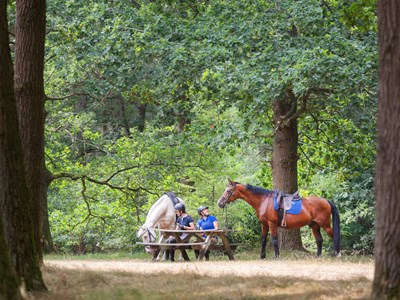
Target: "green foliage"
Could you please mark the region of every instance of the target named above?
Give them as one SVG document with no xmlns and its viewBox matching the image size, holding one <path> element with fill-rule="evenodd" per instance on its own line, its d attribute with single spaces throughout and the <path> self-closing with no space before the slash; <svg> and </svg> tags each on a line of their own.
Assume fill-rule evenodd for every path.
<svg viewBox="0 0 400 300">
<path fill-rule="evenodd" d="M 195 209 L 201 204 L 208 204 L 224 226 L 232 229 L 232 240 L 256 245 L 260 235 L 260 227 L 253 211 L 243 201 L 236 203 L 227 212 L 218 209 L 215 203 L 226 187 L 226 178 L 267 187 L 272 187 L 271 156 L 273 135 L 271 103 L 282 98 L 290 90 L 298 100 L 308 94 L 306 112 L 299 118 L 299 185 L 303 194 L 312 193 L 332 199 L 338 204 L 342 216 L 344 247 L 350 250 L 370 252 L 373 238 L 371 226 L 373 222 L 371 174 L 374 167 L 377 88 L 376 20 L 373 1 L 324 1 L 306 0 L 274 3 L 267 1 L 112 1 L 50 0 L 48 4 L 48 22 L 46 75 L 46 93 L 50 96 L 74 95 L 66 99 L 49 101 L 46 106 L 46 164 L 55 177 L 49 189 L 49 209 L 54 239 L 60 248 L 70 250 L 83 238 L 91 250 L 132 248 L 135 238 L 135 233 L 153 202 L 164 192 L 173 191 L 186 200 L 191 214 L 197 216 Z M 145 107 L 145 129 L 138 133 L 140 106 Z"/>
<path fill-rule="evenodd" d="M 366 254 L 372 254 L 374 249 L 375 234 L 374 223 L 375 218 L 374 183 L 374 176 L 372 172 L 364 172 L 366 173 L 354 178 L 349 185 L 347 190 L 337 194 L 334 200 L 342 213 L 341 217 L 342 227 L 343 248 L 357 253 Z"/>
</svg>

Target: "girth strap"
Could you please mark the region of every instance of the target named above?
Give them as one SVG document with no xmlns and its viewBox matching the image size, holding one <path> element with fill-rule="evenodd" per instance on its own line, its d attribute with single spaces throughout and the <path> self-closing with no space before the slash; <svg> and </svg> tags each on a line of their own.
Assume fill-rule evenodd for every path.
<svg viewBox="0 0 400 300">
<path fill-rule="evenodd" d="M 286 227 L 286 211 L 291 209 L 292 204 L 292 200 L 297 200 L 301 199 L 301 196 L 299 195 L 299 191 L 297 191 L 293 194 L 286 194 L 281 192 L 283 191 L 276 191 L 277 195 L 278 211 L 278 226 L 281 225 L 282 227 Z"/>
</svg>

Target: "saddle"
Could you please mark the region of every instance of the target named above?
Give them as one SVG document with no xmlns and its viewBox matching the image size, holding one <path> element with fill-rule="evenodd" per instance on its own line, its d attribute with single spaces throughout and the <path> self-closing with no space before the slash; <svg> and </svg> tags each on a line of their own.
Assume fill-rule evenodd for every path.
<svg viewBox="0 0 400 300">
<path fill-rule="evenodd" d="M 166 193 L 165 193 L 169 198 L 171 201 L 173 205 L 174 206 L 179 203 L 180 203 L 180 202 L 174 193 L 175 192 L 168 192 Z M 178 218 L 177 214 L 175 217 L 176 221 Z"/>
<path fill-rule="evenodd" d="M 278 226 L 279 224 L 283 227 L 286 227 L 286 212 L 291 209 L 293 200 L 300 200 L 301 198 L 298 191 L 292 194 L 286 194 L 281 191 L 277 191 L 277 196 L 276 196 L 278 207 Z"/>
<path fill-rule="evenodd" d="M 172 201 L 173 205 L 174 206 L 179 203 L 179 201 L 175 194 L 173 193 L 175 192 L 168 192 L 166 193 L 165 193 L 170 199 Z"/>
</svg>

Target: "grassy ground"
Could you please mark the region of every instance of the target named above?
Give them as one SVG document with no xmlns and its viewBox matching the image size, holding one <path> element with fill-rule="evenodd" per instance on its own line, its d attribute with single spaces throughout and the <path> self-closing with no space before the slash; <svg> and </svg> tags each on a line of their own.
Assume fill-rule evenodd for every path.
<svg viewBox="0 0 400 300">
<path fill-rule="evenodd" d="M 32 295 L 32 299 L 94 299 L 98 300 L 107 299 L 160 299 L 164 300 L 175 299 L 322 299 L 368 299 L 371 289 L 371 281 L 364 278 L 355 278 L 351 280 L 314 280 L 285 277 L 257 276 L 246 278 L 234 276 L 214 277 L 209 277 L 193 274 L 171 275 L 164 273 L 150 275 L 125 272 L 97 272 L 81 270 L 67 270 L 54 267 L 46 267 L 43 271 L 44 279 L 50 291 L 49 293 Z M 121 253 L 117 254 L 101 254 L 82 256 L 49 256 L 45 259 L 75 259 L 122 260 L 126 259 L 149 260 L 149 256 L 141 253 L 135 254 Z M 315 258 L 309 254 L 299 253 L 282 253 L 282 260 L 290 260 L 304 262 L 315 262 Z M 257 252 L 237 252 L 235 259 L 244 261 L 257 258 Z M 350 256 L 341 258 L 341 260 L 357 263 L 372 262 L 372 258 Z M 226 257 L 213 256 L 211 260 L 216 261 L 214 266 L 218 269 L 218 259 L 227 261 Z M 330 258 L 323 258 L 320 262 L 325 264 L 334 263 L 336 259 Z"/>
<path fill-rule="evenodd" d="M 59 260 L 62 259 L 67 260 L 71 259 L 78 260 L 88 260 L 97 259 L 101 260 L 108 259 L 106 260 L 119 259 L 134 259 L 151 260 L 151 256 L 143 251 L 131 253 L 127 252 L 105 253 L 98 253 L 82 255 L 63 254 L 51 255 L 46 255 L 44 259 L 55 259 Z M 294 261 L 306 259 L 307 260 L 337 261 L 337 257 L 333 257 L 324 252 L 320 258 L 316 258 L 316 254 L 314 253 L 299 251 L 287 251 L 281 250 L 281 255 L 279 260 L 290 261 Z M 235 260 L 245 261 L 248 260 L 255 260 L 259 259 L 260 252 L 259 249 L 242 249 L 240 248 L 235 251 Z M 373 262 L 373 256 L 349 255 L 342 255 L 340 258 L 341 261 L 358 263 L 369 262 Z M 227 260 L 227 256 L 224 256 L 219 250 L 211 253 L 212 260 Z M 195 257 L 193 251 L 187 251 L 190 259 L 194 261 Z M 266 259 L 274 259 L 272 251 L 271 249 Z M 177 255 L 179 255 L 179 251 L 177 251 Z"/>
</svg>

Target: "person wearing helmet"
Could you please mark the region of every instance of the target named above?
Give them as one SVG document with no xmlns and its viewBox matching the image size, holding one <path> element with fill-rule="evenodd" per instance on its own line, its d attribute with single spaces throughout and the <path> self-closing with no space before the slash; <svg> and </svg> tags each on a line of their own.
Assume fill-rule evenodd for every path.
<svg viewBox="0 0 400 300">
<path fill-rule="evenodd" d="M 194 230 L 196 229 L 194 223 L 194 221 L 192 217 L 186 213 L 186 209 L 184 204 L 182 203 L 177 203 L 174 208 L 177 216 L 178 217 L 176 223 L 176 230 Z M 174 258 L 175 250 L 171 249 L 172 250 L 166 250 L 166 260 L 171 259 L 169 260 L 174 261 Z M 177 243 L 177 241 L 175 237 L 169 237 L 166 242 L 169 243 Z M 180 239 L 182 239 L 186 238 L 188 234 L 184 233 L 180 234 Z"/>
<path fill-rule="evenodd" d="M 201 218 L 197 223 L 195 227 L 199 230 L 209 230 L 218 229 L 218 222 L 217 218 L 209 213 L 209 208 L 206 206 L 201 205 L 197 210 Z M 205 256 L 206 260 L 209 260 L 209 250 L 206 251 Z M 217 243 L 217 238 L 213 238 L 210 243 Z M 199 254 L 199 250 L 195 250 L 196 259 L 197 258 Z M 203 237 L 205 240 L 206 236 L 204 233 Z"/>
</svg>

